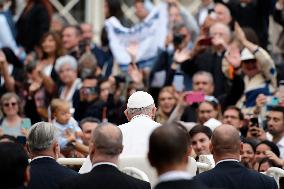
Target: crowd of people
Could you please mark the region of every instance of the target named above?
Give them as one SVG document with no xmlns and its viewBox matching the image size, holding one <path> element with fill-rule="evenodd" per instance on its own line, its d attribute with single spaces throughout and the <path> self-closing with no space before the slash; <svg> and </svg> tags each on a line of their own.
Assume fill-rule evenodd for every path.
<svg viewBox="0 0 284 189">
<path fill-rule="evenodd" d="M 125 50 L 131 58 L 126 69 L 118 62 L 109 29 L 106 24 L 102 29 L 101 36 L 94 36 L 93 27 L 89 22 L 71 26 L 61 15 L 55 13 L 49 0 L 27 0 L 21 14 L 17 18 L 15 10 L 16 2 L 12 0 L 0 0 L 0 110 L 0 144 L 4 154 L 12 156 L 6 160 L 8 165 L 15 158 L 20 158 L 24 167 L 20 168 L 25 176 L 18 178 L 29 188 L 54 188 L 59 188 L 60 177 L 79 177 L 62 184 L 63 188 L 89 188 L 93 181 L 99 188 L 105 182 L 99 174 L 115 177 L 110 184 L 110 188 L 120 184 L 130 188 L 150 188 L 149 184 L 135 180 L 114 169 L 118 157 L 147 156 L 152 166 L 156 168 L 160 181 L 156 188 L 166 188 L 177 184 L 182 188 L 186 183 L 194 188 L 254 188 L 249 181 L 254 180 L 260 188 L 277 188 L 272 180 L 251 171 L 265 172 L 271 167 L 284 167 L 284 49 L 283 42 L 284 0 L 201 0 L 198 8 L 193 12 L 188 11 L 178 0 L 165 0 L 161 2 L 167 5 L 167 35 L 162 46 L 158 48 L 155 57 L 142 62 L 139 52 L 142 45 L 138 42 L 126 44 Z M 104 0 L 104 11 L 106 22 L 112 18 L 116 18 L 124 28 L 131 28 L 147 21 L 153 10 L 159 6 L 148 0 L 134 0 L 135 19 L 130 19 L 123 13 L 121 0 Z M 175 175 L 162 175 L 168 171 L 181 170 L 187 165 L 186 159 L 191 156 L 198 160 L 199 156 L 213 154 L 217 170 L 198 175 L 193 182 L 171 183 L 164 185 L 166 181 L 172 181 Z M 85 157 L 86 161 L 79 172 L 84 173 L 91 171 L 89 175 L 78 176 L 76 172 L 58 165 L 54 160 L 60 157 Z M 271 47 L 269 31 L 271 18 L 283 28 L 277 43 L 278 51 Z M 233 183 L 230 179 L 235 174 L 239 175 L 240 182 L 249 184 L 244 186 Z M 31 159 L 31 174 L 25 173 L 27 156 Z M 19 148 L 9 143 L 19 143 L 24 146 L 28 156 Z M 188 179 L 193 177 L 182 173 L 178 174 L 178 178 Z M 16 150 L 20 157 L 14 157 L 9 150 Z M 113 167 L 101 166 L 101 162 L 108 162 Z M 50 185 L 44 182 L 47 177 L 51 180 Z M 226 165 L 226 159 L 235 160 Z M 215 180 L 214 174 L 223 179 Z M 239 167 L 231 171 L 229 166 Z M 227 174 L 217 169 L 228 170 Z M 7 176 L 7 185 L 12 184 Z M 49 171 L 41 171 L 50 166 Z M 125 183 L 119 183 L 122 178 Z"/>
</svg>

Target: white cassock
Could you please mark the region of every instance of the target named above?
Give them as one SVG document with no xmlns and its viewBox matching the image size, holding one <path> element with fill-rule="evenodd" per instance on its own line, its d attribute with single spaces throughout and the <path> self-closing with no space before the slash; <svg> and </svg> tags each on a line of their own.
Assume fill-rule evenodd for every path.
<svg viewBox="0 0 284 189">
<path fill-rule="evenodd" d="M 130 122 L 127 123 L 119 126 L 117 126 L 121 129 L 123 137 L 123 145 L 124 147 L 122 153 L 119 157 L 125 157 L 140 156 L 147 157 L 148 149 L 149 138 L 153 130 L 159 126 L 160 126 L 160 124 L 152 120 L 149 116 L 145 115 L 141 114 L 143 115 L 138 115 L 133 117 Z"/>
</svg>

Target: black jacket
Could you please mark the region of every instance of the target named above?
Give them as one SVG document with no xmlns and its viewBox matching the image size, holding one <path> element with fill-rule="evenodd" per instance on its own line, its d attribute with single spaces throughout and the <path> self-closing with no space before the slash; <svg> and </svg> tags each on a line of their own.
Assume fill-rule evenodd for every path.
<svg viewBox="0 0 284 189">
<path fill-rule="evenodd" d="M 150 184 L 147 182 L 137 179 L 126 174 L 120 171 L 115 167 L 111 165 L 103 164 L 104 165 L 99 165 L 93 168 L 91 172 L 72 178 L 66 180 L 62 183 L 60 188 L 63 189 L 119 189 L 117 188 L 126 189 L 150 189 Z"/>
<path fill-rule="evenodd" d="M 243 166 L 241 163 L 233 161 L 229 161 L 225 162 L 221 162 L 215 166 L 215 168 L 206 172 L 200 174 L 195 177 L 195 180 L 201 182 L 210 188 L 229 189 L 277 189 L 278 187 L 274 179 L 272 178 L 252 170 L 250 170 Z"/>
<path fill-rule="evenodd" d="M 198 182 L 194 180 L 175 180 L 173 181 L 169 181 L 161 182 L 156 185 L 154 189 L 207 189 L 207 187 Z"/>
<path fill-rule="evenodd" d="M 63 180 L 70 177 L 76 176 L 79 174 L 78 173 L 72 170 L 58 164 L 54 159 L 46 157 L 38 159 L 31 161 L 30 166 L 30 173 L 31 179 L 28 186 L 28 189 L 58 189 L 59 187 L 59 183 Z"/>
</svg>

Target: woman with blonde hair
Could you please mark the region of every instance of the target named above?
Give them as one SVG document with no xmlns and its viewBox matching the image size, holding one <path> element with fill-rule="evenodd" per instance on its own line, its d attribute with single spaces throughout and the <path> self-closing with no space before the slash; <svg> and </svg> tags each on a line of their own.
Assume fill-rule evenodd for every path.
<svg viewBox="0 0 284 189">
<path fill-rule="evenodd" d="M 155 121 L 156 121 L 162 124 L 166 122 L 171 114 L 177 103 L 176 94 L 177 94 L 175 88 L 171 86 L 167 86 L 163 88 L 162 88 L 159 94 L 158 99 L 158 110 L 157 112 Z"/>
</svg>

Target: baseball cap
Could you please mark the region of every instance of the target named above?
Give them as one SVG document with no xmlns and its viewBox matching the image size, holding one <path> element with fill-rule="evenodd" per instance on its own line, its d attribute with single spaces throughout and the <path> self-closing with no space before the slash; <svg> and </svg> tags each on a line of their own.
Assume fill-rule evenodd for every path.
<svg viewBox="0 0 284 189">
<path fill-rule="evenodd" d="M 241 61 L 244 61 L 256 59 L 254 55 L 246 48 L 244 48 L 241 53 Z"/>
<path fill-rule="evenodd" d="M 142 91 L 138 91 L 134 93 L 129 97 L 127 105 L 128 108 L 142 108 L 147 107 L 155 103 L 154 102 L 154 101 L 152 97 L 149 93 Z"/>
</svg>

